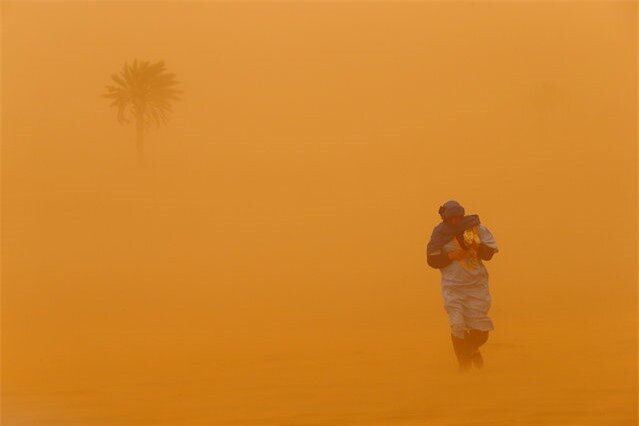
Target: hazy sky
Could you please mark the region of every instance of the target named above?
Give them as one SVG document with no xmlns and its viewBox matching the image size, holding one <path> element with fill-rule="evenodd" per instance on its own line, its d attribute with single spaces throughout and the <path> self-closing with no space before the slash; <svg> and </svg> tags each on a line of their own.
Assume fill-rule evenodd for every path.
<svg viewBox="0 0 639 426">
<path fill-rule="evenodd" d="M 636 420 L 637 208 L 636 152 L 637 122 L 637 4 L 632 2 L 482 3 L 374 2 L 344 3 L 2 2 L 2 298 L 3 414 L 8 424 L 70 424 L 84 415 L 84 424 L 210 424 L 213 419 L 256 424 L 299 424 L 281 413 L 297 413 L 299 423 L 340 424 L 338 420 L 377 424 L 353 413 L 376 413 L 388 420 L 396 408 L 418 424 L 432 413 L 452 425 L 455 415 L 428 405 L 434 393 L 443 401 L 457 390 L 440 371 L 454 369 L 438 273 L 426 265 L 424 250 L 442 203 L 454 198 L 491 230 L 501 250 L 488 264 L 495 328 L 487 344 L 486 363 L 497 371 L 488 389 L 496 397 L 485 419 L 518 419 L 524 423 L 600 420 L 605 412 L 622 422 Z M 135 59 L 165 62 L 184 90 L 167 125 L 146 135 L 147 166 L 136 165 L 135 126 L 122 126 L 101 94 L 115 72 Z M 537 377 L 544 384 L 527 390 L 526 397 L 571 395 L 564 416 L 545 398 L 536 402 L 547 414 L 524 413 L 509 385 Z M 301 390 L 275 390 L 275 385 L 308 384 L 316 405 L 308 405 Z M 180 383 L 193 405 L 176 405 L 171 392 Z M 237 414 L 245 400 L 262 401 L 247 409 L 263 422 Z M 517 360 L 530 360 L 542 371 L 535 376 Z M 90 400 L 61 393 L 95 391 Z M 163 391 L 143 385 L 154 380 L 165 384 Z M 122 415 L 122 422 L 110 423 L 105 413 Z M 424 384 L 435 376 L 445 390 Z M 112 392 L 127 383 L 132 394 Z"/>
</svg>

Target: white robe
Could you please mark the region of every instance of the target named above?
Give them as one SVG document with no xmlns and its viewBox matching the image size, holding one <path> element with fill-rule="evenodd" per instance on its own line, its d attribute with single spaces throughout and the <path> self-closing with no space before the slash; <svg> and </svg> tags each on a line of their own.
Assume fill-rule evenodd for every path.
<svg viewBox="0 0 639 426">
<path fill-rule="evenodd" d="M 452 335 L 463 338 L 467 329 L 476 329 L 486 331 L 494 330 L 494 324 L 488 315 L 491 305 L 491 296 L 489 290 L 489 274 L 481 259 L 477 257 L 475 251 L 469 248 L 471 256 L 461 260 L 454 260 L 444 268 L 440 268 L 441 274 L 441 285 L 444 307 L 448 315 Z M 481 222 L 477 227 L 478 234 L 482 242 L 499 252 L 497 244 L 492 234 Z M 441 249 L 446 253 L 456 250 L 460 245 L 455 237 Z"/>
</svg>

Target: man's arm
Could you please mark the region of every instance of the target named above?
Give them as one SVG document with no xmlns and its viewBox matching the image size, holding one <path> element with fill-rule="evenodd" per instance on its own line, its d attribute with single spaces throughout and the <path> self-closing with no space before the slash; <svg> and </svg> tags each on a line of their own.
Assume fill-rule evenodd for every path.
<svg viewBox="0 0 639 426">
<path fill-rule="evenodd" d="M 489 260 L 493 257 L 494 253 L 498 251 L 497 248 L 490 247 L 484 243 L 483 242 L 479 244 L 477 252 L 478 256 L 483 260 Z"/>
<path fill-rule="evenodd" d="M 494 237 L 488 228 L 481 224 L 479 225 L 479 231 L 481 242 L 477 248 L 477 253 L 479 257 L 483 260 L 490 260 L 495 253 L 499 251 L 497 244 Z"/>
<path fill-rule="evenodd" d="M 435 269 L 439 269 L 447 266 L 453 261 L 448 256 L 448 254 L 443 252 L 442 250 L 438 250 L 438 251 L 431 254 L 427 254 L 427 262 L 429 266 Z"/>
</svg>

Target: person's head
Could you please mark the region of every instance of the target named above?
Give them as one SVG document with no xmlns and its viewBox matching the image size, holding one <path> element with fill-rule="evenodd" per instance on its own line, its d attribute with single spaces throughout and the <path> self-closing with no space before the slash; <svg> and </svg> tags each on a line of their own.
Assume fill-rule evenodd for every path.
<svg viewBox="0 0 639 426">
<path fill-rule="evenodd" d="M 455 225 L 459 223 L 463 217 L 464 216 L 458 215 L 454 215 L 456 216 L 452 216 L 446 219 L 446 222 L 451 223 L 449 224 Z"/>
<path fill-rule="evenodd" d="M 455 225 L 461 221 L 465 214 L 465 210 L 456 200 L 450 200 L 445 203 L 439 208 L 439 213 L 443 221 Z"/>
</svg>

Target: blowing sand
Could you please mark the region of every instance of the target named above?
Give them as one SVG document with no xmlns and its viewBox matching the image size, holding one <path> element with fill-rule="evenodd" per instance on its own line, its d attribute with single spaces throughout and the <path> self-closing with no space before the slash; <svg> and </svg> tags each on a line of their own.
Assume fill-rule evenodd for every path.
<svg viewBox="0 0 639 426">
<path fill-rule="evenodd" d="M 2 426 L 281 425 L 637 425 L 636 2 L 548 3 L 269 3 L 3 2 L 2 297 Z M 453 197 L 479 216 L 496 238 L 501 251 L 488 263 L 495 329 L 484 347 L 485 369 L 458 373 L 439 287 L 439 272 L 427 267 L 424 251 L 441 203 Z M 110 75 L 135 58 L 164 61 L 185 92 L 166 127 L 152 130 L 146 137 L 146 166 L 136 165 L 135 127 L 121 125 L 100 94 Z"/>
</svg>

